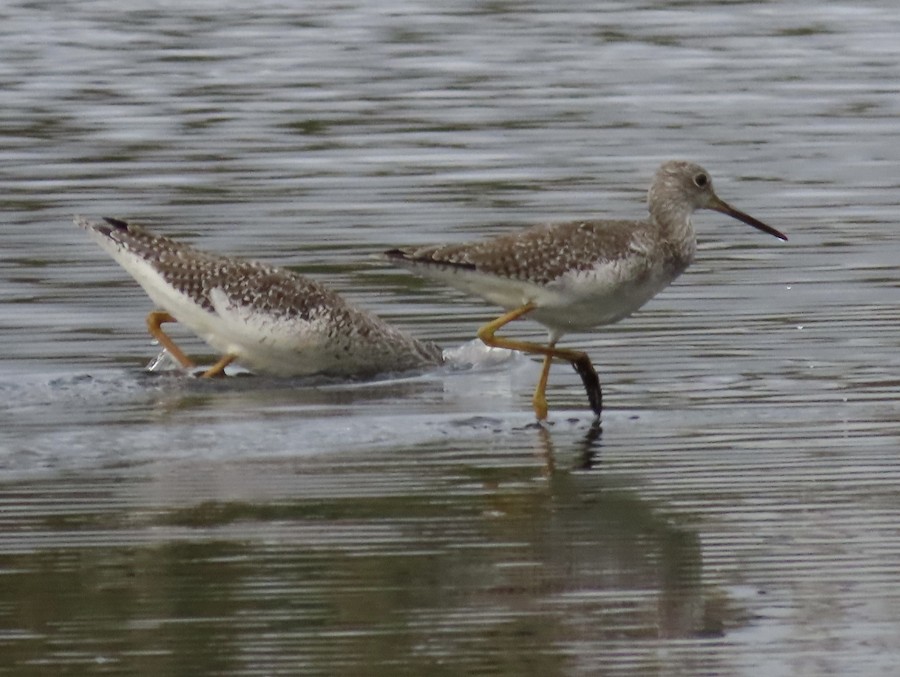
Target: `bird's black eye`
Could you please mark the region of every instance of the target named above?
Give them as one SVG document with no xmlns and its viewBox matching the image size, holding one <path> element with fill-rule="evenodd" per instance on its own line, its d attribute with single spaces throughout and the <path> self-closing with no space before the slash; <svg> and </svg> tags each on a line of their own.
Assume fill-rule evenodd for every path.
<svg viewBox="0 0 900 677">
<path fill-rule="evenodd" d="M 696 186 L 702 188 L 706 187 L 709 183 L 709 177 L 704 173 L 700 173 L 694 176 L 694 182 Z"/>
</svg>

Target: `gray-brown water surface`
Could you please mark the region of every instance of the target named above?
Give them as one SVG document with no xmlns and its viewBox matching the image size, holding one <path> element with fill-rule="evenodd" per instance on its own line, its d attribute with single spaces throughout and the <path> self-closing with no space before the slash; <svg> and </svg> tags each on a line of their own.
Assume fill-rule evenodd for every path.
<svg viewBox="0 0 900 677">
<path fill-rule="evenodd" d="M 900 660 L 900 332 L 897 307 L 900 185 L 900 20 L 893 3 L 469 2 L 441 8 L 425 2 L 143 3 L 131 9 L 101 0 L 73 3 L 9 1 L 0 11 L 0 396 L 0 674 L 621 675 L 893 675 Z M 151 305 L 137 285 L 72 224 L 72 214 L 125 216 L 206 249 L 265 259 L 309 274 L 418 335 L 456 350 L 495 309 L 385 266 L 371 257 L 388 246 L 465 239 L 550 219 L 642 215 L 646 188 L 660 160 L 693 159 L 712 171 L 720 196 L 790 235 L 786 245 L 711 213 L 698 214 L 699 260 L 678 282 L 621 325 L 565 340 L 591 352 L 606 387 L 602 434 L 593 429 L 577 376 L 561 365 L 551 373 L 549 430 L 531 428 L 530 396 L 539 367 L 526 359 L 354 384 L 244 377 L 203 383 L 143 369 L 157 355 L 142 322 Z M 179 334 L 189 352 L 208 355 L 201 344 Z M 541 336 L 540 327 L 521 322 L 520 335 Z"/>
</svg>

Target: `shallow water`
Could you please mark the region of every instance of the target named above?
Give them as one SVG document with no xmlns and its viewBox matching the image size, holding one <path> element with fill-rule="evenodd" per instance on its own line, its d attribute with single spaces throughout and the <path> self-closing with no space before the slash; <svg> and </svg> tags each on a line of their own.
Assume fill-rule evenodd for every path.
<svg viewBox="0 0 900 677">
<path fill-rule="evenodd" d="M 470 3 L 442 11 L 424 3 L 307 3 L 299 10 L 278 3 L 160 2 L 129 11 L 112 2 L 11 2 L 0 11 L 0 181 L 4 218 L 0 257 L 0 674 L 605 674 L 892 675 L 900 658 L 900 427 L 897 286 L 899 20 L 892 2 L 698 5 L 650 0 L 642 3 Z M 143 328 L 149 302 L 135 283 L 72 225 L 72 214 L 125 216 L 209 250 L 263 258 L 309 274 L 409 330 L 453 349 L 466 344 L 494 309 L 373 260 L 387 246 L 469 238 L 543 220 L 643 213 L 646 187 L 660 160 L 695 159 L 713 172 L 721 197 L 790 235 L 785 245 L 714 213 L 698 214 L 699 260 L 676 284 L 620 325 L 565 340 L 590 352 L 602 376 L 606 404 L 602 433 L 593 428 L 576 374 L 555 366 L 549 391 L 552 426 L 532 427 L 529 400 L 539 367 L 525 359 L 356 384 L 246 377 L 207 384 L 143 369 L 157 355 Z M 200 343 L 179 335 L 189 352 L 210 357 Z M 522 322 L 522 336 L 540 336 L 540 328 Z"/>
</svg>

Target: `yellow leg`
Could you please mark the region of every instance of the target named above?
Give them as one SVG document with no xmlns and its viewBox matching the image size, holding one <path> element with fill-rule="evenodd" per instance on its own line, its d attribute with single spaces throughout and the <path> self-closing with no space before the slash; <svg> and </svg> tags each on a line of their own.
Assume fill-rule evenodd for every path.
<svg viewBox="0 0 900 677">
<path fill-rule="evenodd" d="M 545 391 L 547 386 L 550 368 L 553 358 L 549 355 L 545 355 L 540 378 L 532 399 L 533 408 L 538 420 L 544 420 L 547 418 L 548 408 Z"/>
<path fill-rule="evenodd" d="M 188 357 L 183 352 L 165 332 L 161 328 L 161 324 L 178 321 L 168 313 L 163 311 L 155 311 L 148 314 L 146 321 L 149 332 L 159 343 L 168 352 L 177 360 L 182 367 L 188 369 L 193 368 L 197 365 Z"/>
<path fill-rule="evenodd" d="M 225 368 L 235 360 L 238 356 L 231 354 L 226 354 L 215 364 L 201 374 L 201 378 L 210 378 L 223 375 Z"/>
<path fill-rule="evenodd" d="M 534 410 L 538 420 L 546 420 L 548 410 L 545 392 L 552 358 L 558 358 L 569 362 L 582 378 L 592 409 L 599 416 L 602 406 L 599 380 L 586 353 L 578 351 L 555 348 L 555 342 L 545 345 L 494 336 L 496 331 L 512 321 L 536 309 L 535 303 L 528 303 L 505 314 L 480 328 L 477 335 L 488 346 L 504 348 L 532 354 L 539 354 L 545 357 L 540 378 L 532 400 Z"/>
</svg>

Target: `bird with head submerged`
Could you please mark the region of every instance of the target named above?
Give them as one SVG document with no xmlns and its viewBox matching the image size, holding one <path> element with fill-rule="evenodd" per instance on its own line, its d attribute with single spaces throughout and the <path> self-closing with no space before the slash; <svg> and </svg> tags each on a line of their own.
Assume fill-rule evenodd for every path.
<svg viewBox="0 0 900 677">
<path fill-rule="evenodd" d="M 649 219 L 641 220 L 591 220 L 538 225 L 518 232 L 470 242 L 393 249 L 383 253 L 386 258 L 417 273 L 482 298 L 505 309 L 504 314 L 480 328 L 478 336 L 487 346 L 500 347 L 543 356 L 542 371 L 531 402 L 538 421 L 546 420 L 548 409 L 545 392 L 553 358 L 569 362 L 582 377 L 593 412 L 599 417 L 603 407 L 601 385 L 589 357 L 584 352 L 556 347 L 559 340 L 567 333 L 614 323 L 636 311 L 687 269 L 696 254 L 696 236 L 691 218 L 697 209 L 718 211 L 786 242 L 786 235 L 726 203 L 716 195 L 710 174 L 698 164 L 682 161 L 667 161 L 658 168 L 648 194 Z M 548 342 L 543 344 L 496 336 L 496 332 L 508 323 L 525 315 L 548 328 Z"/>
<path fill-rule="evenodd" d="M 317 281 L 284 268 L 260 262 L 210 253 L 150 232 L 135 224 L 111 217 L 97 222 L 76 216 L 76 222 L 140 284 L 158 308 L 147 316 L 148 330 L 185 369 L 195 368 L 195 364 L 160 326 L 166 322 L 181 322 L 223 356 L 201 375 L 207 377 L 220 375 L 234 361 L 258 373 L 279 376 L 322 375 L 353 378 L 432 367 L 443 363 L 442 351 L 437 345 L 415 339 L 375 315 L 352 304 Z"/>
</svg>

